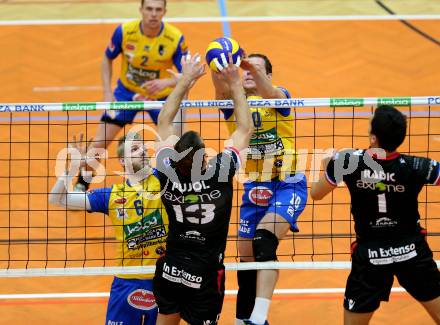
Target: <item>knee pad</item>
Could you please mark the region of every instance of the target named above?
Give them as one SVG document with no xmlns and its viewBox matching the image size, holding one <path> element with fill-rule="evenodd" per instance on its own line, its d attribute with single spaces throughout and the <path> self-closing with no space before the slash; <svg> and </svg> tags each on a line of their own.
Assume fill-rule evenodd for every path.
<svg viewBox="0 0 440 325">
<path fill-rule="evenodd" d="M 255 261 L 259 262 L 272 261 L 276 261 L 277 257 L 276 252 L 279 242 L 278 238 L 271 232 L 265 229 L 257 229 L 254 236 L 253 241 L 253 249 L 254 253 Z"/>
</svg>

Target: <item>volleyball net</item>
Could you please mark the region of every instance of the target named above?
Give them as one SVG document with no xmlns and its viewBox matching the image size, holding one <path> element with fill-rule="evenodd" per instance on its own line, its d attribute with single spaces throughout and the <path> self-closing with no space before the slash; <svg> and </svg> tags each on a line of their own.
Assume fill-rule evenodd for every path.
<svg viewBox="0 0 440 325">
<path fill-rule="evenodd" d="M 56 180 L 56 167 L 62 151 L 75 134 L 84 133 L 87 140 L 94 136 L 103 110 L 145 110 L 161 108 L 164 102 L 78 102 L 74 103 L 26 103 L 0 104 L 0 276 L 88 275 L 105 274 L 131 274 L 153 272 L 155 267 L 117 267 L 115 229 L 109 218 L 104 214 L 68 210 L 48 204 L 48 194 Z M 424 97 L 366 98 L 322 98 L 271 100 L 250 100 L 249 105 L 255 107 L 291 107 L 291 123 L 297 155 L 297 169 L 306 175 L 309 187 L 320 176 L 322 159 L 334 149 L 368 147 L 368 124 L 375 107 L 380 104 L 389 104 L 397 107 L 408 116 L 408 133 L 400 152 L 440 160 L 440 96 Z M 342 185 L 323 201 L 315 202 L 309 198 L 305 209 L 298 219 L 299 233 L 290 233 L 280 241 L 278 252 L 279 261 L 271 263 L 239 263 L 238 243 L 239 214 L 242 192 L 242 179 L 234 180 L 234 201 L 225 259 L 228 270 L 263 268 L 306 269 L 350 268 L 350 244 L 355 238 L 350 211 L 350 201 L 347 189 Z M 185 129 L 198 131 L 204 140 L 210 156 L 220 151 L 229 135 L 220 108 L 233 109 L 232 101 L 207 100 L 203 101 L 184 101 L 181 106 L 186 116 L 182 123 Z M 427 185 L 419 195 L 419 207 L 422 226 L 428 230 L 428 240 L 437 260 L 440 256 L 440 188 Z M 92 183 L 92 188 L 106 187 L 123 182 L 121 166 L 116 153 L 116 144 L 121 132 L 107 149 L 106 159 L 101 161 L 104 168 L 97 181 Z M 154 126 L 145 112 L 140 112 L 132 125 L 124 127 L 124 134 L 135 127 L 149 144 L 149 155 L 154 158 Z"/>
</svg>

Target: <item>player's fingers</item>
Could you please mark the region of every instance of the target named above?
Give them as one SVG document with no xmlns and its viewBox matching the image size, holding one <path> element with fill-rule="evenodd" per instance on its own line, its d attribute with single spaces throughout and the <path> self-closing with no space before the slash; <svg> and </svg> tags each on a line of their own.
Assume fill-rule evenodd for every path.
<svg viewBox="0 0 440 325">
<path fill-rule="evenodd" d="M 189 50 L 188 52 L 185 59 L 187 62 L 191 60 L 191 54 Z"/>
<path fill-rule="evenodd" d="M 218 59 L 219 58 L 214 58 L 213 61 L 218 70 L 221 71 L 224 69 L 222 65 L 220 63 Z"/>
<path fill-rule="evenodd" d="M 198 77 L 196 78 L 199 78 L 206 74 L 206 68 L 204 63 L 203 66 L 202 64 L 198 71 Z"/>
<path fill-rule="evenodd" d="M 235 63 L 236 67 L 240 67 L 241 63 L 241 58 L 239 55 L 237 58 L 237 62 Z"/>
<path fill-rule="evenodd" d="M 223 67 L 225 67 L 225 69 L 228 65 L 228 63 L 226 57 L 224 53 L 221 53 L 220 55 L 222 62 Z"/>
<path fill-rule="evenodd" d="M 94 140 L 94 139 L 92 136 L 89 140 L 87 147 L 88 150 L 90 147 L 92 147 Z"/>
<path fill-rule="evenodd" d="M 232 53 L 228 52 L 228 60 L 230 65 L 234 64 L 233 63 Z"/>
<path fill-rule="evenodd" d="M 194 56 L 193 61 L 197 63 L 199 63 L 201 60 L 200 54 L 198 53 L 197 52 Z"/>
</svg>

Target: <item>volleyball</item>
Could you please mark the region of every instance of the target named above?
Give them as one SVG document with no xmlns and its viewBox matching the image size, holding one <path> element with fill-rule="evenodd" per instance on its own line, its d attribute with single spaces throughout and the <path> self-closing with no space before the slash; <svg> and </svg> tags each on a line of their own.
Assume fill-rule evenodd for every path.
<svg viewBox="0 0 440 325">
<path fill-rule="evenodd" d="M 228 65 L 228 53 L 232 53 L 232 60 L 235 65 L 239 66 L 243 55 L 243 51 L 240 47 L 237 41 L 231 38 L 223 37 L 222 38 L 218 38 L 211 42 L 208 46 L 205 57 L 208 65 L 214 71 L 218 72 Z"/>
</svg>

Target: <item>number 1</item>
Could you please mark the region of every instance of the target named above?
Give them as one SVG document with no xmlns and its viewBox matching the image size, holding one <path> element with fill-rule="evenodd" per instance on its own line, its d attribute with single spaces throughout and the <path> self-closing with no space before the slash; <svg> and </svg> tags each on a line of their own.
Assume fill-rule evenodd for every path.
<svg viewBox="0 0 440 325">
<path fill-rule="evenodd" d="M 385 193 L 378 195 L 378 203 L 379 213 L 386 213 L 387 211 L 387 205 L 386 200 Z"/>
</svg>

